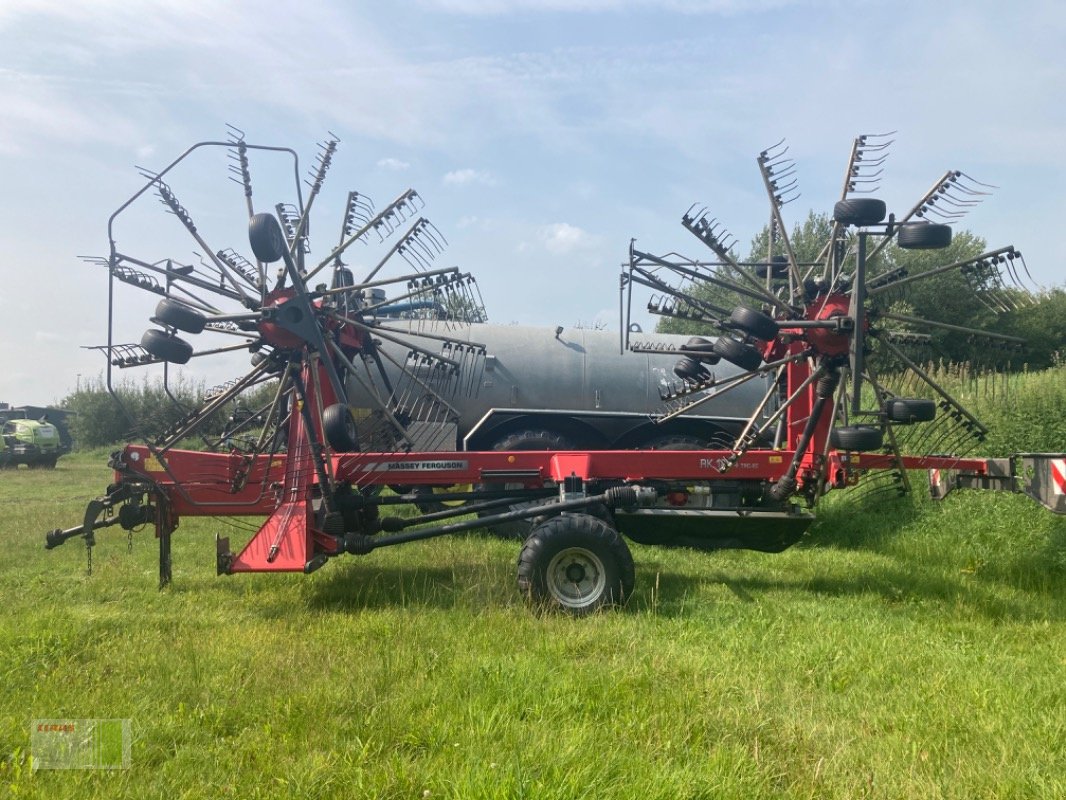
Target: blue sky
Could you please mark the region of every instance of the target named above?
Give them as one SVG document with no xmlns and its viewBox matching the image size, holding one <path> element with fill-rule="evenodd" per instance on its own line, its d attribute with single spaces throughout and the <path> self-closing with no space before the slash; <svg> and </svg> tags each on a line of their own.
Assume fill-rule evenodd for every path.
<svg viewBox="0 0 1066 800">
<path fill-rule="evenodd" d="M 382 205 L 410 185 L 425 197 L 427 215 L 451 242 L 441 265 L 457 264 L 477 275 L 492 320 L 554 326 L 615 320 L 618 269 L 632 236 L 643 249 L 704 255 L 678 219 L 694 201 L 707 205 L 745 245 L 769 217 L 754 156 L 785 136 L 797 163 L 802 197 L 785 209 L 790 222 L 833 206 L 852 139 L 858 134 L 898 130 L 879 196 L 902 212 L 949 167 L 1000 187 L 962 223 L 994 245 L 1018 245 L 1038 283 L 1062 284 L 1066 58 L 1066 9 L 1056 2 L 839 2 L 827 0 L 575 0 L 414 0 L 403 2 L 158 0 L 13 0 L 0 4 L 0 203 L 7 257 L 0 292 L 0 401 L 51 403 L 103 369 L 102 356 L 79 348 L 105 340 L 106 275 L 78 260 L 79 255 L 107 255 L 106 217 L 141 185 L 133 165 L 160 168 L 194 141 L 224 138 L 227 122 L 243 129 L 251 142 L 293 146 L 309 161 L 328 130 L 342 140 L 329 180 L 336 193 L 358 188 Z M 241 195 L 206 188 L 182 199 L 195 217 L 241 206 Z M 119 298 L 131 340 L 137 339 L 154 304 L 132 295 Z"/>
</svg>

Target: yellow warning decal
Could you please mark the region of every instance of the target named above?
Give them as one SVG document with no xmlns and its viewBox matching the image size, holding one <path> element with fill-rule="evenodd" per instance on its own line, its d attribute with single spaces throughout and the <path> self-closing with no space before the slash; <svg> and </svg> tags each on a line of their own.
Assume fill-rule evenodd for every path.
<svg viewBox="0 0 1066 800">
<path fill-rule="evenodd" d="M 772 455 L 768 457 L 768 462 L 772 464 L 776 464 L 783 463 L 783 456 L 776 456 Z"/>
</svg>

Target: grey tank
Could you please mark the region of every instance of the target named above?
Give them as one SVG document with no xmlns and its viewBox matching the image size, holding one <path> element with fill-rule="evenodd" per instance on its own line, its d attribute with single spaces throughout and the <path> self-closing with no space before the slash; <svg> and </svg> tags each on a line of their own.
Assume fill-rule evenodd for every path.
<svg viewBox="0 0 1066 800">
<path fill-rule="evenodd" d="M 410 330 L 449 336 L 467 343 L 485 345 L 484 361 L 468 361 L 457 383 L 458 391 L 445 397 L 459 413 L 455 445 L 460 449 L 491 449 L 517 432 L 546 431 L 562 435 L 567 443 L 576 447 L 623 448 L 647 446 L 678 435 L 708 441 L 737 432 L 764 396 L 768 385 L 763 375 L 705 403 L 668 424 L 655 424 L 652 419 L 666 410 L 659 391 L 679 382 L 672 369 L 680 357 L 676 354 L 621 352 L 618 332 L 575 329 L 556 330 L 551 328 L 482 324 L 448 327 L 390 319 L 387 323 L 390 334 L 411 325 Z M 631 334 L 631 343 L 649 343 L 678 350 L 690 337 L 661 334 Z M 380 348 L 403 364 L 409 348 L 382 338 Z M 354 382 L 349 385 L 349 402 L 357 408 L 369 405 L 365 390 Z M 708 367 L 718 380 L 740 373 L 740 369 L 724 361 Z M 385 362 L 395 382 L 399 370 Z M 426 339 L 412 339 L 425 348 Z"/>
</svg>

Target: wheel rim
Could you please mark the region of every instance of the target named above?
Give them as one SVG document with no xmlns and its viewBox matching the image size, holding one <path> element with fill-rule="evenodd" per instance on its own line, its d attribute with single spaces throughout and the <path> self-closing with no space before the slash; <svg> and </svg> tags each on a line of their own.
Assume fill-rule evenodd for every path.
<svg viewBox="0 0 1066 800">
<path fill-rule="evenodd" d="M 585 608 L 595 603 L 603 594 L 606 587 L 606 569 L 601 559 L 588 549 L 573 547 L 562 550 L 552 558 L 546 571 L 547 588 L 555 600 L 565 607 L 573 609 Z"/>
</svg>

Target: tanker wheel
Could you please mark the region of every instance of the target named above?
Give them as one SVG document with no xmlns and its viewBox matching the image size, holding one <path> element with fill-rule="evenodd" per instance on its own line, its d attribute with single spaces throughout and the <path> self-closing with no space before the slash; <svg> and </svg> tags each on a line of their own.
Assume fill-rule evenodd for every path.
<svg viewBox="0 0 1066 800">
<path fill-rule="evenodd" d="M 416 485 L 409 487 L 411 493 L 425 497 L 428 499 L 416 501 L 415 506 L 424 514 L 432 513 L 463 506 L 470 501 L 464 500 L 440 500 L 433 498 L 436 493 L 470 492 L 474 487 L 470 484 L 448 486 L 424 485 Z"/>
<path fill-rule="evenodd" d="M 700 438 L 691 435 L 682 434 L 664 435 L 648 440 L 640 449 L 663 450 L 705 450 L 710 449 L 709 444 Z"/>
<path fill-rule="evenodd" d="M 562 451 L 575 449 L 575 445 L 563 435 L 543 429 L 528 429 L 513 433 L 496 442 L 492 449 L 496 451 Z M 515 540 L 525 539 L 533 528 L 534 522 L 530 519 L 520 519 L 488 525 L 487 529 L 494 535 L 500 538 Z M 474 488 L 486 490 L 521 489 L 523 484 L 513 483 L 487 483 L 478 485 Z M 519 501 L 507 507 L 510 510 L 517 510 L 535 504 L 541 504 L 543 500 L 526 502 Z M 494 511 L 479 512 L 479 516 L 490 516 L 501 511 Z"/>
<path fill-rule="evenodd" d="M 519 588 L 533 603 L 561 610 L 575 616 L 583 616 L 605 606 L 621 604 L 631 595 L 635 581 L 633 560 L 628 547 L 618 532 L 598 518 L 585 514 L 561 514 L 536 526 L 523 545 L 518 561 L 517 579 Z"/>
</svg>

